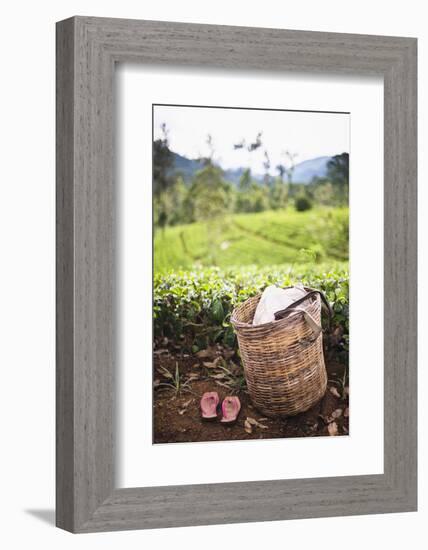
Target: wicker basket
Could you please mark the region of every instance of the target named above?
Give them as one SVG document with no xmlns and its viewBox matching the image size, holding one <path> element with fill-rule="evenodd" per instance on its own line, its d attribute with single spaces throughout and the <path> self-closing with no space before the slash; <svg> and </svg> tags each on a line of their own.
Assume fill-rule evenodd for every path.
<svg viewBox="0 0 428 550">
<path fill-rule="evenodd" d="M 327 384 L 327 377 L 324 360 L 322 341 L 322 331 L 313 331 L 314 322 L 321 326 L 321 294 L 313 289 L 305 288 L 312 293 L 305 302 L 307 314 L 288 308 L 286 318 L 256 326 L 251 325 L 261 295 L 250 298 L 236 308 L 232 313 L 231 322 L 236 332 L 249 393 L 256 408 L 265 415 L 270 417 L 283 416 L 292 416 L 307 410 L 323 397 Z M 312 322 L 307 321 L 308 316 Z"/>
</svg>

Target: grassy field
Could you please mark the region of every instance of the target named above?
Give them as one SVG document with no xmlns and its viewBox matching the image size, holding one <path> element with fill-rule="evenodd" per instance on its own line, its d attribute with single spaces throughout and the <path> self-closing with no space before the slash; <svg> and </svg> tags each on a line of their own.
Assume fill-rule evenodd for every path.
<svg viewBox="0 0 428 550">
<path fill-rule="evenodd" d="M 297 212 L 290 208 L 284 210 L 232 215 L 218 223 L 195 223 L 187 225 L 168 227 L 163 231 L 157 230 L 154 241 L 154 260 L 155 272 L 161 273 L 166 271 L 180 269 L 189 269 L 195 266 L 218 266 L 224 268 L 230 266 L 251 265 L 260 266 L 311 262 L 348 261 L 348 222 L 349 212 L 347 208 L 317 208 L 304 212 Z"/>
</svg>

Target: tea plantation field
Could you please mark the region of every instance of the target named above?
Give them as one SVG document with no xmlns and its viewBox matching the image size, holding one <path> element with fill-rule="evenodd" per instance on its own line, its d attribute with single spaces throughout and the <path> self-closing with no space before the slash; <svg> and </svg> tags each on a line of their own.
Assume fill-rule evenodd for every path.
<svg viewBox="0 0 428 550">
<path fill-rule="evenodd" d="M 172 270 L 214 266 L 222 267 L 251 265 L 260 267 L 269 265 L 338 262 L 346 262 L 348 258 L 348 226 L 349 212 L 347 208 L 317 208 L 304 212 L 299 212 L 289 209 L 248 214 L 235 214 L 216 222 L 206 223 L 201 222 L 171 227 L 156 231 L 154 242 L 154 267 L 156 273 L 164 273 Z"/>
</svg>

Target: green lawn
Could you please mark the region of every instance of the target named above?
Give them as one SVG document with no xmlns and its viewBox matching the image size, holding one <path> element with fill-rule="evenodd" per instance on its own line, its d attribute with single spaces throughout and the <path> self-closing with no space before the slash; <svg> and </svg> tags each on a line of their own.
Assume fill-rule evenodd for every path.
<svg viewBox="0 0 428 550">
<path fill-rule="evenodd" d="M 268 211 L 251 214 L 240 214 L 229 216 L 220 223 L 196 223 L 171 227 L 156 231 L 154 243 L 154 263 L 156 272 L 191 268 L 195 266 L 218 266 L 224 268 L 231 266 L 250 265 L 260 266 L 309 262 L 348 261 L 348 224 L 349 212 L 347 208 L 317 208 L 304 212 L 297 212 L 290 208 L 278 211 Z"/>
</svg>

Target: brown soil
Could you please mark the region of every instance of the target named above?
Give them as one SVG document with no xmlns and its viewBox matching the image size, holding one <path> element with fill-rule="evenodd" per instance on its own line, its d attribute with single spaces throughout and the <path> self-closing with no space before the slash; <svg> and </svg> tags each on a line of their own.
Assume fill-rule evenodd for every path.
<svg viewBox="0 0 428 550">
<path fill-rule="evenodd" d="M 154 351 L 154 395 L 153 406 L 154 410 L 153 443 L 168 443 L 299 437 L 349 435 L 349 388 L 343 384 L 344 365 L 330 360 L 326 361 L 329 381 L 326 393 L 322 400 L 308 411 L 293 417 L 282 419 L 274 419 L 266 418 L 254 408 L 246 390 L 238 357 L 232 357 L 232 351 L 217 347 L 195 355 L 177 354 L 167 349 Z M 224 425 L 218 420 L 208 422 L 201 419 L 199 404 L 202 394 L 208 391 L 217 391 L 221 400 L 228 395 L 238 395 L 242 405 L 238 420 L 232 425 Z M 247 421 L 247 431 L 244 424 L 247 418 L 254 419 L 259 425 L 252 423 L 250 434 Z"/>
</svg>

